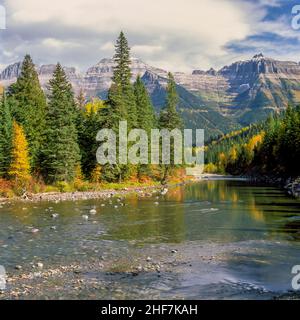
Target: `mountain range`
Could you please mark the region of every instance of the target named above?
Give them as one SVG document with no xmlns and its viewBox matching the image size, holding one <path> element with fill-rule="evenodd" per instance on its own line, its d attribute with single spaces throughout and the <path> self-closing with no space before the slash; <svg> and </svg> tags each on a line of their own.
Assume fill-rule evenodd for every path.
<svg viewBox="0 0 300 320">
<path fill-rule="evenodd" d="M 185 121 L 185 128 L 205 128 L 207 138 L 218 136 L 241 127 L 264 119 L 272 112 L 278 112 L 286 108 L 289 103 L 300 103 L 300 63 L 288 61 L 280 61 L 257 54 L 252 59 L 236 62 L 219 70 L 211 69 L 207 71 L 201 70 L 195 70 L 190 73 L 175 72 L 174 75 L 179 96 L 179 110 Z M 99 63 L 89 68 L 86 72 L 82 73 L 71 67 L 64 68 L 76 94 L 83 88 L 87 98 L 99 97 L 105 99 L 110 86 L 114 65 L 113 59 L 102 59 Z M 132 80 L 136 79 L 137 75 L 141 75 L 157 111 L 161 109 L 165 102 L 168 71 L 163 70 L 149 65 L 138 59 L 132 58 Z M 21 63 L 17 62 L 4 69 L 0 75 L 0 84 L 5 87 L 15 82 L 21 70 Z M 47 84 L 53 73 L 55 65 L 44 65 L 36 67 L 42 87 L 47 91 Z"/>
</svg>

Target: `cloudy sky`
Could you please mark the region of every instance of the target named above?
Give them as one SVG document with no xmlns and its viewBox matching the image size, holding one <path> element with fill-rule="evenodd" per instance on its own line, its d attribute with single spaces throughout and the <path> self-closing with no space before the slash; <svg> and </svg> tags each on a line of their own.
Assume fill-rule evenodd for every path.
<svg viewBox="0 0 300 320">
<path fill-rule="evenodd" d="M 121 29 L 125 32 L 130 42 L 133 56 L 138 57 L 150 64 L 172 71 L 189 71 L 196 68 L 207 69 L 211 67 L 218 68 L 237 60 L 248 58 L 260 52 L 275 58 L 300 61 L 300 30 L 294 30 L 291 26 L 292 16 L 292 7 L 300 1 L 280 0 L 154 0 L 148 1 L 134 0 L 0 0 L 0 4 L 6 8 L 7 24 L 6 30 L 0 30 L 0 69 L 10 63 L 19 61 L 26 53 L 30 53 L 38 64 L 59 62 L 68 66 L 75 66 L 83 71 L 103 58 L 112 56 L 116 37 Z"/>
</svg>

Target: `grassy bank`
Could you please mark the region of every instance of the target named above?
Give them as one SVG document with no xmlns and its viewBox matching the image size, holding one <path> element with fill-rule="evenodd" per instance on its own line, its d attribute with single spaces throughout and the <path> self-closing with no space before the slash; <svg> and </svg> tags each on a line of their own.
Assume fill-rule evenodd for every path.
<svg viewBox="0 0 300 320">
<path fill-rule="evenodd" d="M 106 182 L 100 183 L 94 183 L 80 179 L 77 179 L 71 183 L 62 182 L 55 185 L 46 185 L 41 181 L 35 180 L 31 180 L 26 187 L 20 187 L 14 182 L 2 179 L 0 181 L 0 200 L 4 201 L 12 199 L 19 200 L 54 200 L 71 200 L 75 198 L 83 199 L 86 198 L 100 198 L 112 194 L 138 192 L 149 189 L 161 189 L 162 187 L 160 180 L 147 177 L 140 180 L 136 179 L 131 179 L 118 183 L 110 183 Z M 186 177 L 184 168 L 173 172 L 172 176 L 169 177 L 167 184 L 170 186 L 194 180 L 192 177 Z"/>
</svg>

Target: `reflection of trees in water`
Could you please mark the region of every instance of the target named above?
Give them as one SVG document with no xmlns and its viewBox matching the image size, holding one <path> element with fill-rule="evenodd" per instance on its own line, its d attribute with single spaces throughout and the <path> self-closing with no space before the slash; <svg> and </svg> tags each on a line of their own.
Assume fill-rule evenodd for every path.
<svg viewBox="0 0 300 320">
<path fill-rule="evenodd" d="M 295 223 L 290 224 L 286 224 L 286 217 L 292 215 L 299 216 L 300 212 L 300 203 L 284 196 L 281 191 L 276 189 L 253 186 L 249 184 L 231 181 L 209 181 L 200 183 L 195 186 L 186 186 L 186 199 L 192 201 L 207 201 L 211 203 L 211 207 L 219 207 L 221 211 L 213 221 L 205 217 L 201 219 L 209 224 L 208 227 L 215 228 L 220 237 L 230 239 L 234 239 L 234 231 L 251 232 L 259 231 L 256 237 L 261 237 L 260 232 L 265 230 L 268 238 L 273 239 L 278 237 L 282 238 L 283 233 L 299 239 L 299 224 Z M 225 236 L 225 229 L 229 232 Z"/>
<path fill-rule="evenodd" d="M 205 181 L 200 183 L 176 188 L 171 188 L 167 195 L 161 197 L 157 200 L 153 198 L 140 199 L 136 196 L 128 197 L 125 201 L 128 205 L 123 207 L 114 199 L 112 205 L 108 205 L 104 208 L 98 208 L 98 215 L 94 217 L 106 230 L 104 238 L 131 240 L 143 243 L 174 242 L 181 242 L 187 239 L 194 239 L 201 238 L 206 239 L 210 237 L 233 241 L 241 237 L 241 232 L 252 232 L 259 231 L 253 237 L 262 237 L 261 231 L 267 232 L 267 237 L 271 239 L 286 237 L 299 241 L 300 235 L 300 223 L 296 220 L 300 213 L 300 203 L 295 200 L 283 196 L 280 191 L 270 188 L 260 188 L 243 183 L 226 181 Z M 35 205 L 31 204 L 18 204 L 12 205 L 7 209 L 7 213 L 4 217 L 6 225 L 19 224 L 38 227 L 55 224 L 64 225 L 64 229 L 69 233 L 81 232 L 78 221 L 83 213 L 87 213 L 90 207 L 98 203 L 94 201 L 86 202 L 64 202 L 56 205 L 49 203 Z M 53 211 L 60 213 L 60 218 L 54 221 L 50 218 L 51 212 L 45 210 L 51 206 L 55 207 Z M 218 208 L 218 212 L 203 212 L 201 209 Z M 114 205 L 119 205 L 118 209 L 114 209 Z M 159 205 L 154 204 L 158 201 Z"/>
</svg>

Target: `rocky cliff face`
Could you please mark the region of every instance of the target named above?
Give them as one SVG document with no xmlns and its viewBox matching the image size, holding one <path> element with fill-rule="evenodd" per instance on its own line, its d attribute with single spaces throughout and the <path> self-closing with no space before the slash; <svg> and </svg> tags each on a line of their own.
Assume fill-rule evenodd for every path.
<svg viewBox="0 0 300 320">
<path fill-rule="evenodd" d="M 113 59 L 102 59 L 99 63 L 94 66 L 89 68 L 84 76 L 84 88 L 88 96 L 100 95 L 103 98 L 105 98 L 108 90 L 112 82 L 114 64 Z M 167 75 L 166 71 L 155 68 L 148 65 L 139 59 L 134 58 L 131 60 L 132 82 L 136 79 L 138 75 L 142 76 L 148 71 L 158 75 Z"/>
<path fill-rule="evenodd" d="M 179 72 L 174 74 L 180 94 L 180 104 L 183 109 L 188 108 L 195 113 L 195 110 L 216 112 L 224 119 L 234 120 L 243 124 L 248 124 L 264 118 L 272 111 L 278 111 L 286 107 L 289 102 L 300 103 L 300 63 L 285 61 L 278 61 L 259 54 L 249 60 L 236 62 L 217 71 L 213 69 L 207 71 L 197 70 L 189 74 Z M 86 92 L 87 97 L 99 96 L 106 99 L 107 91 L 112 82 L 114 63 L 112 59 L 102 59 L 100 62 L 90 68 L 84 73 L 79 73 L 73 68 L 64 67 L 67 75 L 73 86 L 75 93 L 82 89 Z M 167 71 L 153 67 L 138 59 L 132 59 L 132 82 L 140 74 L 152 98 L 153 102 L 158 110 L 164 103 Z M 4 70 L 0 75 L 0 84 L 7 86 L 16 81 L 21 69 L 21 63 L 15 63 Z M 45 88 L 54 71 L 55 65 L 44 65 L 37 68 L 41 84 Z"/>
<path fill-rule="evenodd" d="M 277 112 L 285 108 L 289 102 L 300 103 L 300 67 L 299 63 L 287 61 L 279 61 L 269 58 L 264 57 L 261 53 L 249 60 L 236 62 L 217 71 L 213 70 L 206 71 L 196 70 L 191 74 L 184 74 L 180 73 L 176 74 L 176 79 L 179 84 L 183 86 L 196 95 L 201 97 L 205 103 L 226 116 L 236 119 L 243 124 L 247 124 L 264 118 L 271 112 Z"/>
<path fill-rule="evenodd" d="M 16 81 L 21 72 L 22 63 L 19 62 L 9 66 L 0 73 L 0 83 L 5 87 L 9 86 Z M 52 78 L 55 68 L 54 64 L 38 66 L 36 68 L 39 78 L 42 87 L 46 90 L 50 79 Z M 79 91 L 84 85 L 84 81 L 83 76 L 77 73 L 75 68 L 63 67 L 68 77 L 72 84 L 75 91 Z"/>
<path fill-rule="evenodd" d="M 0 73 L 0 83 L 5 87 L 9 85 L 15 81 L 20 74 L 21 70 L 22 63 L 20 62 L 18 62 L 11 65 L 10 65 L 1 72 L 3 73 Z"/>
</svg>

